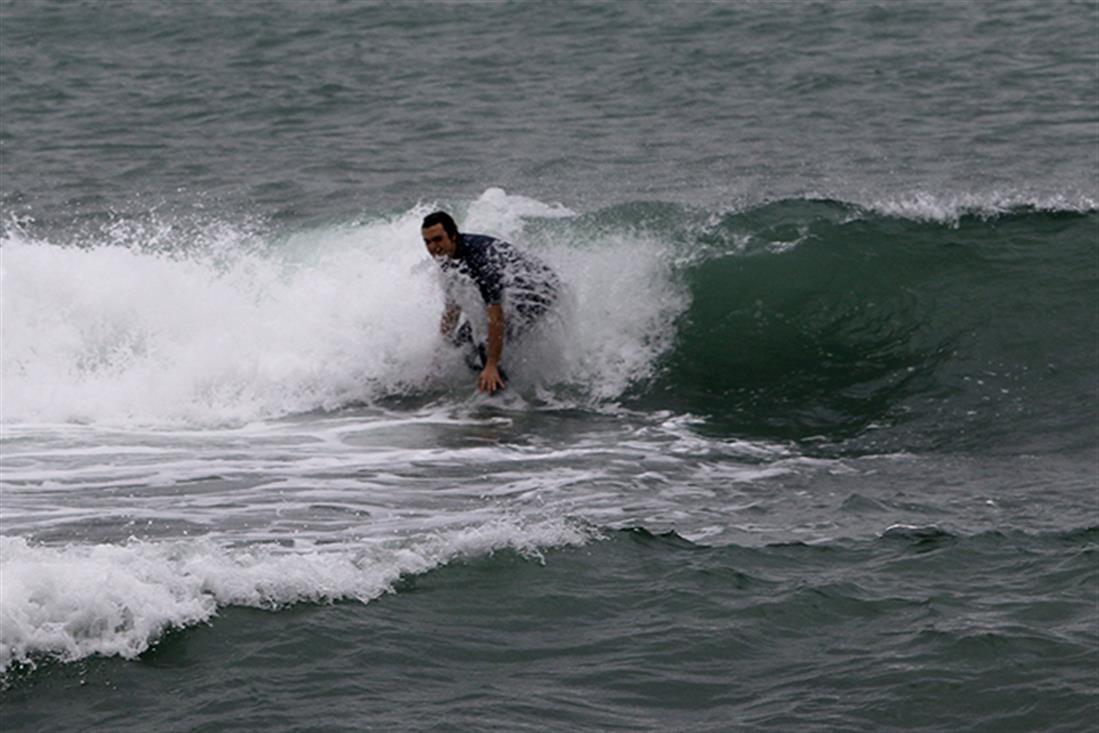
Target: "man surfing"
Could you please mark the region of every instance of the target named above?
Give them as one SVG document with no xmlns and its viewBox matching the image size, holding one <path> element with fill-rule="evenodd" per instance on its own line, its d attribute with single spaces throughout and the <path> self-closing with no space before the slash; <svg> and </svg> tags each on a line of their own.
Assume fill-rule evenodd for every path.
<svg viewBox="0 0 1099 733">
<path fill-rule="evenodd" d="M 477 363 L 467 359 L 471 366 L 480 371 L 476 386 L 480 391 L 492 394 L 506 386 L 506 376 L 500 364 L 506 342 L 512 343 L 522 336 L 550 310 L 557 300 L 560 282 L 556 274 L 546 265 L 531 255 L 521 252 L 508 242 L 484 235 L 460 233 L 452 217 L 447 212 L 439 211 L 425 216 L 422 226 L 422 237 L 428 251 L 443 269 L 446 298 L 439 331 L 455 345 L 468 347 L 476 353 Z M 487 321 L 487 344 L 476 344 L 468 317 L 459 325 L 463 315 L 459 295 L 461 289 L 471 284 L 476 287 L 484 304 Z"/>
</svg>

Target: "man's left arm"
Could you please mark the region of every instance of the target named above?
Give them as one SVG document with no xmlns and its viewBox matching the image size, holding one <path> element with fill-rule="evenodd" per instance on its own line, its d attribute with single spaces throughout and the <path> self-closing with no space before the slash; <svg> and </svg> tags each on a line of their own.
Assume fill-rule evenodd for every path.
<svg viewBox="0 0 1099 733">
<path fill-rule="evenodd" d="M 505 321 L 502 304 L 496 303 L 485 306 L 488 323 L 485 366 L 478 379 L 478 389 L 490 394 L 506 386 L 499 373 L 498 368 L 502 355 L 505 333 Z"/>
</svg>

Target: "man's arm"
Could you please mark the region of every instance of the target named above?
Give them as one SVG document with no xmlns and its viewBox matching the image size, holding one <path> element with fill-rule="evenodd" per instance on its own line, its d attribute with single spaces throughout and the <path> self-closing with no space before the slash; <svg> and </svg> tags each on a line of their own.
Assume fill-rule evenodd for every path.
<svg viewBox="0 0 1099 733">
<path fill-rule="evenodd" d="M 491 304 L 485 307 L 488 323 L 488 333 L 485 366 L 478 379 L 478 388 L 491 394 L 497 390 L 506 386 L 498 371 L 498 366 L 502 355 L 505 331 L 505 321 L 502 306 L 498 304 Z"/>
<path fill-rule="evenodd" d="M 445 337 L 450 337 L 457 325 L 461 311 L 459 306 L 454 303 L 448 302 L 445 307 L 440 322 L 440 333 Z"/>
</svg>

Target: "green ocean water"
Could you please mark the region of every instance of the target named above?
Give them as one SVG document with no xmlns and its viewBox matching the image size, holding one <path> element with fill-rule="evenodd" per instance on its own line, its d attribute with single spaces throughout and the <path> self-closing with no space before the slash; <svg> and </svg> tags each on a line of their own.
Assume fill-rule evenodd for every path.
<svg viewBox="0 0 1099 733">
<path fill-rule="evenodd" d="M 670 3 L 63 2 L 0 0 L 0 720 L 5 730 L 218 731 L 465 730 L 1088 731 L 1096 712 L 1099 329 L 1099 95 L 1099 6 L 1092 2 Z M 442 296 L 418 237 L 420 217 L 438 206 L 452 210 L 464 230 L 502 236 L 550 263 L 567 286 L 553 329 L 504 353 L 513 381 L 502 398 L 477 397 L 462 362 L 435 335 Z"/>
<path fill-rule="evenodd" d="M 817 547 L 794 544 L 757 549 L 700 547 L 677 537 L 634 530 L 615 533 L 589 548 L 557 552 L 543 565 L 509 554 L 485 558 L 402 583 L 396 596 L 368 606 L 297 607 L 277 613 L 230 608 L 213 626 L 170 635 L 138 664 L 95 660 L 42 670 L 34 686 L 7 692 L 28 724 L 45 727 L 57 720 L 57 695 L 65 718 L 84 728 L 189 730 L 246 729 L 312 730 L 417 729 L 427 730 L 662 729 L 880 729 L 1081 730 L 1094 703 L 1089 693 L 1096 656 L 1087 623 L 1071 624 L 1093 600 L 1077 581 L 1094 570 L 1094 532 L 1039 536 L 993 533 L 963 539 L 940 532 L 894 532 L 878 540 Z M 1042 573 L 1050 596 L 1038 604 L 1005 595 L 998 578 L 1021 574 Z M 186 722 L 165 715 L 165 705 L 189 709 Z M 1038 688 L 1041 695 L 1004 693 Z M 325 708 L 339 698 L 339 716 Z"/>
</svg>

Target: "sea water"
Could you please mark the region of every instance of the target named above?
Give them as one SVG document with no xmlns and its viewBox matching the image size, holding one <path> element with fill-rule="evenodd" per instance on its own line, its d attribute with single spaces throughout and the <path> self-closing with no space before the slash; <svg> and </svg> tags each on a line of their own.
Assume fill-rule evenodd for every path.
<svg viewBox="0 0 1099 733">
<path fill-rule="evenodd" d="M 0 318 L 2 325 L 0 552 L 0 718 L 6 731 L 1087 730 L 1096 713 L 1099 293 L 1099 8 L 1092 2 L 383 4 L 359 2 L 68 2 L 0 1 Z M 418 234 L 423 215 L 447 208 L 464 230 L 506 238 L 553 266 L 566 284 L 561 310 L 539 339 L 504 351 L 511 384 L 496 398 L 476 394 L 471 372 L 437 335 L 443 292 Z"/>
</svg>

